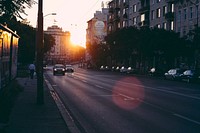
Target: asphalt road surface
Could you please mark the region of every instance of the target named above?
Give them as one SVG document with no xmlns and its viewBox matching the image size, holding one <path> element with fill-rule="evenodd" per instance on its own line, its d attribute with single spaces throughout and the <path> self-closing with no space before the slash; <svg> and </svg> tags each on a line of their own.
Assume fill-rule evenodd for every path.
<svg viewBox="0 0 200 133">
<path fill-rule="evenodd" d="M 66 73 L 65 77 L 60 75 L 54 76 L 51 69 L 45 72 L 45 76 L 62 100 L 67 109 L 69 109 L 77 123 L 78 126 L 83 133 L 200 133 L 200 85 L 154 78 L 147 77 L 143 76 L 129 75 L 111 72 L 94 71 L 76 68 L 74 74 Z"/>
</svg>

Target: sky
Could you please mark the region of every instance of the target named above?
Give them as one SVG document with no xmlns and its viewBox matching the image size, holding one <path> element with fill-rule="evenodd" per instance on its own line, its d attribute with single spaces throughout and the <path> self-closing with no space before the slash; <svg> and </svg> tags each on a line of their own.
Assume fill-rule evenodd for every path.
<svg viewBox="0 0 200 133">
<path fill-rule="evenodd" d="M 48 26 L 56 25 L 62 28 L 64 32 L 65 31 L 70 31 L 71 35 L 71 39 L 74 44 L 85 46 L 87 24 L 87 20 L 88 21 L 93 18 L 95 12 L 97 11 L 101 11 L 102 7 L 101 6 L 103 1 L 105 3 L 103 7 L 107 7 L 106 1 L 107 2 L 111 0 L 54 0 L 43 0 L 43 16 L 45 16 L 43 22 L 44 20 L 44 30 L 46 30 Z M 30 9 L 28 8 L 25 10 L 28 15 L 24 17 L 31 23 L 29 24 L 36 28 L 38 9 L 38 4 L 34 4 Z M 56 13 L 56 15 L 49 15 L 47 14 L 52 14 L 50 13 Z"/>
</svg>

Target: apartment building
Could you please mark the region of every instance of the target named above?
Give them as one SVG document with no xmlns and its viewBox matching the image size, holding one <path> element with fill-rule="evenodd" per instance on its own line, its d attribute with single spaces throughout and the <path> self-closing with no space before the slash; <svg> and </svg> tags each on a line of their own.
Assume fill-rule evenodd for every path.
<svg viewBox="0 0 200 133">
<path fill-rule="evenodd" d="M 172 30 L 179 33 L 181 37 L 187 34 L 187 33 L 195 28 L 195 26 L 199 26 L 199 17 L 200 11 L 199 4 L 199 0 L 111 0 L 108 4 L 109 9 L 108 22 L 108 34 L 113 32 L 119 29 L 129 26 L 134 26 L 138 28 L 146 26 L 150 28 L 162 28 L 168 30 Z"/>
<path fill-rule="evenodd" d="M 128 21 L 129 25 L 129 26 L 133 26 L 139 28 L 139 22 L 142 22 L 140 21 L 141 19 L 140 14 L 139 9 L 140 11 L 141 5 L 140 0 L 129 0 L 129 23 Z"/>
<path fill-rule="evenodd" d="M 199 0 L 183 0 L 182 2 L 178 2 L 175 7 L 175 14 L 176 18 L 175 25 L 175 31 L 179 33 L 180 33 L 181 36 L 183 36 L 187 35 L 188 32 L 192 30 L 197 26 L 199 27 L 200 25 L 200 21 L 199 17 L 200 13 Z"/>
<path fill-rule="evenodd" d="M 107 20 L 108 12 L 108 8 L 102 8 L 102 11 L 96 11 L 96 13 L 94 13 L 94 17 L 87 22 L 88 23 L 86 38 L 86 44 L 98 44 L 102 42 L 103 40 L 104 42 L 104 38 L 107 34 Z"/>
<path fill-rule="evenodd" d="M 50 52 L 47 53 L 46 58 L 47 61 L 54 64 L 55 63 L 65 63 L 70 60 L 70 32 L 68 31 L 63 31 L 62 28 L 61 28 L 56 25 L 52 25 L 54 26 L 48 27 L 46 31 L 44 31 L 45 34 L 49 34 L 53 36 L 55 39 L 55 45 L 51 48 Z"/>
</svg>

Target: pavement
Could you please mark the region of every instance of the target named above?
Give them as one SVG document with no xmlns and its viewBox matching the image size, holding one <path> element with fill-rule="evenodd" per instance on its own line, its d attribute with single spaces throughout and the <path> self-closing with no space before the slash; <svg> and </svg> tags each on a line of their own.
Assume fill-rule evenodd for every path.
<svg viewBox="0 0 200 133">
<path fill-rule="evenodd" d="M 63 117 L 63 114 L 59 106 L 53 97 L 49 88 L 45 81 L 44 86 L 44 104 L 37 104 L 37 79 L 31 79 L 27 77 L 23 78 L 17 78 L 18 83 L 25 89 L 21 92 L 20 92 L 15 102 L 11 112 L 9 122 L 5 127 L 4 132 L 7 133 L 70 133 L 75 132 L 73 133 L 77 132 L 70 129 L 69 127 L 69 123 L 67 123 L 67 119 Z"/>
</svg>

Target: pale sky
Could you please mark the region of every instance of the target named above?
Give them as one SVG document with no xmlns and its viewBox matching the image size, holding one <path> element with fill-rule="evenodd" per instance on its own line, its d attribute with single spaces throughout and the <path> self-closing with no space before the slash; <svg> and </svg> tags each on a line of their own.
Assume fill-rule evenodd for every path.
<svg viewBox="0 0 200 133">
<path fill-rule="evenodd" d="M 62 28 L 64 32 L 65 31 L 70 31 L 72 35 L 72 41 L 75 43 L 82 44 L 80 45 L 85 45 L 86 31 L 87 25 L 87 21 L 93 18 L 95 12 L 97 11 L 101 11 L 101 5 L 102 1 L 105 3 L 103 7 L 107 7 L 106 1 L 107 2 L 111 0 L 44 0 L 43 1 L 43 14 L 44 16 L 51 13 L 56 13 L 56 15 L 49 15 L 45 17 L 44 18 L 44 30 L 46 30 L 48 26 L 51 26 L 55 24 Z M 27 12 L 28 16 L 25 16 L 33 27 L 36 27 L 38 10 L 38 4 L 36 4 L 30 9 L 26 9 L 26 14 Z"/>
</svg>

